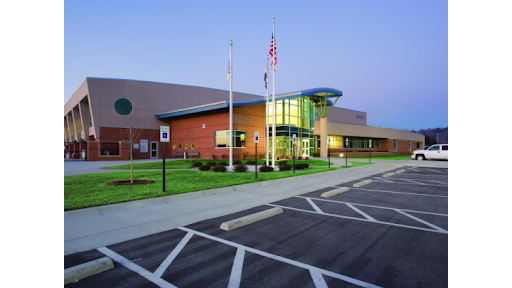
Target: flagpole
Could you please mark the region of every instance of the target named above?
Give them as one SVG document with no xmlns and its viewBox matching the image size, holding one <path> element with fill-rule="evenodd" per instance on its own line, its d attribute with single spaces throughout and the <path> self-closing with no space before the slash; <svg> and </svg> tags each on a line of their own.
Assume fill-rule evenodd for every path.
<svg viewBox="0 0 512 288">
<path fill-rule="evenodd" d="M 273 60 L 274 66 L 272 70 L 273 70 L 273 82 L 272 101 L 273 105 L 272 126 L 272 166 L 275 170 L 275 165 L 276 155 L 275 157 L 276 149 L 276 129 L 275 125 L 276 121 L 276 113 L 275 92 L 275 80 L 276 54 L 275 50 L 276 45 L 275 28 L 275 15 L 273 18 Z"/>
<path fill-rule="evenodd" d="M 266 73 L 267 73 L 266 78 L 266 126 L 266 132 L 265 136 L 266 140 L 266 164 L 268 167 L 269 163 L 269 123 L 268 119 L 269 115 L 269 93 L 268 76 L 269 56 L 269 54 L 267 54 Z"/>
<path fill-rule="evenodd" d="M 233 72 L 232 53 L 233 39 L 230 39 L 230 84 L 229 105 L 229 157 L 229 166 L 232 171 L 233 171 L 233 119 L 233 91 L 232 84 Z"/>
</svg>

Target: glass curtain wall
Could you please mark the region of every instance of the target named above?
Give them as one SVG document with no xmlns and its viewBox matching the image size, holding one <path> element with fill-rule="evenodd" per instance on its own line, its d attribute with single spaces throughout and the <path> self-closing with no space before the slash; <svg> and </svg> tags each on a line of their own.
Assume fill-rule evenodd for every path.
<svg viewBox="0 0 512 288">
<path fill-rule="evenodd" d="M 306 96 L 302 98 L 290 99 L 276 101 L 276 157 L 283 158 L 291 158 L 292 154 L 297 156 L 308 157 L 313 155 L 314 146 L 313 139 L 313 123 L 318 117 L 318 111 L 309 100 Z M 269 103 L 269 148 L 272 152 L 272 121 L 273 103 Z M 295 153 L 293 153 L 293 134 L 296 134 L 297 139 L 295 145 Z"/>
</svg>

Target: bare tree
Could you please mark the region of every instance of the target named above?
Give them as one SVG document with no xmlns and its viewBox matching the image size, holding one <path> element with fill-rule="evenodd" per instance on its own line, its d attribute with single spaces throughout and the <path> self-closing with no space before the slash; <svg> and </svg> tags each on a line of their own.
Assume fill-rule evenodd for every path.
<svg viewBox="0 0 512 288">
<path fill-rule="evenodd" d="M 192 131 L 188 131 L 190 132 L 187 132 L 187 136 L 189 141 L 190 147 L 191 150 L 192 148 L 193 143 L 194 135 Z M 192 162 L 192 158 L 190 156 L 189 158 L 190 162 Z"/>
<path fill-rule="evenodd" d="M 133 144 L 138 137 L 139 137 L 141 133 L 144 129 L 146 125 L 147 117 L 138 116 L 135 110 L 128 114 L 123 117 L 123 121 L 126 127 L 128 135 L 130 146 L 130 183 L 133 184 Z"/>
</svg>

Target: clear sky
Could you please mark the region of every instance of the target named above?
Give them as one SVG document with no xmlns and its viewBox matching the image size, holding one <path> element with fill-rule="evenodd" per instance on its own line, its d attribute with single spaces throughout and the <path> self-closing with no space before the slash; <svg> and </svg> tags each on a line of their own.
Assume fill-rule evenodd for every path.
<svg viewBox="0 0 512 288">
<path fill-rule="evenodd" d="M 65 2 L 65 72 L 64 103 L 87 76 L 132 79 L 200 86 L 228 90 L 230 85 L 226 80 L 230 38 L 234 39 L 233 62 L 233 87 L 234 91 L 265 95 L 263 76 L 272 34 L 272 16 L 276 16 L 276 36 L 278 63 L 276 75 L 276 94 L 318 87 L 328 87 L 342 90 L 344 95 L 335 106 L 367 112 L 369 125 L 401 129 L 413 129 L 443 127 L 448 125 L 448 2 L 435 0 L 423 1 L 363 1 L 359 0 L 349 1 L 169 1 L 66 1 Z"/>
</svg>

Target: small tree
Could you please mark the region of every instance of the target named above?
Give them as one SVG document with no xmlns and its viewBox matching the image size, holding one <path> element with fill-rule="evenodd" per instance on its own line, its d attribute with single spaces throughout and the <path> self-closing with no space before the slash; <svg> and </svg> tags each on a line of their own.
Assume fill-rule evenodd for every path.
<svg viewBox="0 0 512 288">
<path fill-rule="evenodd" d="M 133 144 L 138 138 L 145 127 L 147 119 L 147 117 L 138 116 L 135 110 L 123 117 L 123 121 L 126 127 L 130 145 L 130 183 L 133 184 Z"/>
<path fill-rule="evenodd" d="M 192 148 L 193 143 L 194 135 L 192 131 L 188 131 L 190 132 L 187 132 L 187 136 L 189 141 L 190 147 L 191 150 Z M 192 162 L 192 158 L 190 157 L 189 156 L 189 161 Z"/>
</svg>

